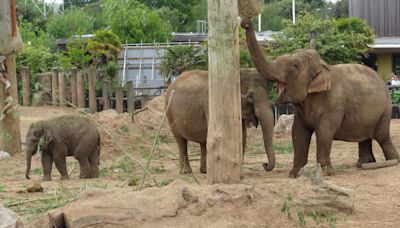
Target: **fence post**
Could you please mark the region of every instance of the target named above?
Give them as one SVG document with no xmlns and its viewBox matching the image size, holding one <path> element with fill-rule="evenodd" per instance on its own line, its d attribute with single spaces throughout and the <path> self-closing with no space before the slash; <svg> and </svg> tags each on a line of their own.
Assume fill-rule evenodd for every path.
<svg viewBox="0 0 400 228">
<path fill-rule="evenodd" d="M 135 111 L 134 103 L 133 88 L 133 81 L 131 80 L 126 82 L 127 88 L 127 108 L 129 113 L 131 113 Z"/>
<path fill-rule="evenodd" d="M 58 94 L 59 90 L 58 89 L 58 75 L 59 71 L 58 67 L 53 67 L 52 70 L 52 104 L 53 106 L 57 106 L 59 103 L 58 104 L 59 99 Z"/>
<path fill-rule="evenodd" d="M 106 110 L 110 108 L 109 94 L 110 86 L 110 82 L 108 80 L 104 79 L 103 82 L 103 88 L 102 92 L 103 102 L 103 110 Z"/>
<path fill-rule="evenodd" d="M 27 66 L 23 66 L 22 71 L 22 78 L 23 96 L 23 106 L 29 106 L 30 104 L 30 90 L 29 73 L 29 67 Z"/>
<path fill-rule="evenodd" d="M 83 76 L 81 72 L 79 70 L 77 73 L 77 104 L 79 108 L 85 108 L 85 103 L 84 88 L 83 90 L 84 85 Z"/>
<path fill-rule="evenodd" d="M 119 113 L 123 113 L 123 92 L 122 87 L 119 86 L 115 88 L 115 95 L 116 107 L 116 111 Z"/>
<path fill-rule="evenodd" d="M 93 113 L 97 112 L 97 108 L 96 91 L 96 68 L 92 67 L 91 67 L 89 71 L 89 108 L 91 112 L 92 113 Z"/>
<path fill-rule="evenodd" d="M 75 67 L 74 66 L 71 70 L 71 102 L 73 106 L 77 106 L 77 68 Z"/>
<path fill-rule="evenodd" d="M 59 72 L 58 76 L 59 88 L 59 102 L 60 106 L 65 106 L 66 104 L 66 98 L 65 85 L 65 81 L 64 72 Z"/>
</svg>

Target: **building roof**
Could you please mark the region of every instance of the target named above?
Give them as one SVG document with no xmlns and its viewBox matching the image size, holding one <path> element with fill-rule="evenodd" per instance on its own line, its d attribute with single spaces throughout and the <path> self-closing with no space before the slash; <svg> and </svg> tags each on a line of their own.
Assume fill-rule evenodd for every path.
<svg viewBox="0 0 400 228">
<path fill-rule="evenodd" d="M 373 52 L 380 52 L 396 51 L 400 51 L 400 37 L 376 37 L 373 44 L 368 44 L 368 48 L 369 47 L 373 49 Z"/>
</svg>

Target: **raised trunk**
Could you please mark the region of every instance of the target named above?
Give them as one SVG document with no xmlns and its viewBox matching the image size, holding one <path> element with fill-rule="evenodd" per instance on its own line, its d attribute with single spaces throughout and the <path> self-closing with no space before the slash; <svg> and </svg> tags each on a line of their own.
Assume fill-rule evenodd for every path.
<svg viewBox="0 0 400 228">
<path fill-rule="evenodd" d="M 274 81 L 278 79 L 279 78 L 278 71 L 275 65 L 272 61 L 267 58 L 266 58 L 258 44 L 255 33 L 252 26 L 251 21 L 250 19 L 243 19 L 241 23 L 241 26 L 245 29 L 246 33 L 246 40 L 253 63 L 254 63 L 257 70 L 261 76 L 267 80 Z"/>
<path fill-rule="evenodd" d="M 30 179 L 30 177 L 29 177 L 31 165 L 32 153 L 31 151 L 27 150 L 26 154 L 27 158 L 26 171 L 25 177 L 26 175 L 26 179 Z"/>
</svg>

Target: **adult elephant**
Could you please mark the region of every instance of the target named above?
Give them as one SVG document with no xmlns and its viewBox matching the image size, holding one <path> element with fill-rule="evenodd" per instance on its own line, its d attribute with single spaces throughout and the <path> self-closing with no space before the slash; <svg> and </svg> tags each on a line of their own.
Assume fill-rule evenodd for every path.
<svg viewBox="0 0 400 228">
<path fill-rule="evenodd" d="M 179 148 L 180 164 L 180 174 L 192 173 L 189 162 L 187 151 L 187 141 L 192 141 L 200 144 L 201 150 L 201 158 L 200 173 L 206 173 L 206 147 L 208 120 L 208 71 L 193 70 L 182 73 L 169 87 L 166 94 L 166 104 L 173 91 L 174 92 L 167 114 L 168 121 Z M 257 127 L 259 123 L 262 129 L 265 148 L 269 162 L 263 164 L 265 170 L 270 171 L 275 167 L 275 155 L 272 149 L 273 123 L 273 114 L 268 101 L 268 96 L 264 87 L 266 85 L 266 81 L 260 78 L 255 70 L 241 70 L 240 74 L 241 84 L 241 94 L 243 134 L 243 151 L 246 143 L 246 126 L 252 125 Z"/>
<path fill-rule="evenodd" d="M 61 175 L 61 179 L 69 179 L 66 163 L 66 156 L 73 156 L 79 161 L 80 167 L 80 178 L 98 178 L 99 172 L 100 135 L 95 124 L 90 121 L 87 117 L 75 115 L 66 115 L 46 120 L 44 120 L 31 124 L 26 137 L 27 145 L 26 150 L 27 162 L 25 178 L 30 179 L 29 175 L 31 166 L 31 161 L 32 157 L 37 151 L 38 146 L 42 153 L 41 159 L 43 170 L 43 180 L 47 181 L 51 180 L 52 163 L 54 162 Z"/>
<path fill-rule="evenodd" d="M 275 61 L 271 61 L 264 56 L 257 43 L 250 19 L 244 18 L 241 24 L 246 31 L 247 44 L 253 61 L 257 69 L 262 76 L 269 79 L 274 78 L 278 83 L 278 102 L 292 102 L 295 107 L 295 114 L 292 132 L 294 147 L 294 163 L 289 177 L 297 177 L 300 169 L 307 163 L 309 147 L 312 134 L 316 132 L 317 144 L 317 161 L 328 176 L 334 173 L 331 163 L 330 156 L 332 140 L 341 140 L 359 143 L 359 157 L 357 165 L 376 161 L 372 152 L 372 139 L 378 141 L 387 160 L 400 158 L 392 143 L 389 130 L 392 106 L 388 91 L 382 78 L 373 70 L 363 65 L 357 64 L 350 64 L 328 65 L 314 49 L 298 50 L 293 53 L 278 57 Z"/>
</svg>

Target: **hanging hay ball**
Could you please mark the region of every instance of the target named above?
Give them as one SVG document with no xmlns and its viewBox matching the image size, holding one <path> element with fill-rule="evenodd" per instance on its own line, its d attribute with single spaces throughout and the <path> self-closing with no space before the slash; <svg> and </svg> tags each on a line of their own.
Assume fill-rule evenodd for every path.
<svg viewBox="0 0 400 228">
<path fill-rule="evenodd" d="M 261 13 L 262 10 L 264 5 L 263 1 L 259 0 L 238 0 L 239 16 L 243 18 L 253 18 L 257 16 Z"/>
</svg>

